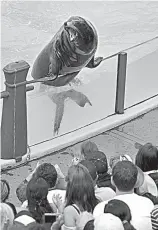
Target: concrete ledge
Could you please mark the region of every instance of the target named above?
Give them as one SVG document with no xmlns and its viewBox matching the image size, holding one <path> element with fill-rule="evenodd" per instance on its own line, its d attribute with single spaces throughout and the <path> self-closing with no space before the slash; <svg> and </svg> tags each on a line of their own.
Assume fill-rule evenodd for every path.
<svg viewBox="0 0 158 230">
<path fill-rule="evenodd" d="M 154 97 L 136 105 L 126 109 L 124 113 L 125 114 L 117 115 L 119 114 L 114 114 L 94 123 L 86 126 L 86 127 L 73 131 L 70 133 L 60 136 L 57 137 L 53 139 L 34 146 L 30 147 L 30 160 L 32 160 L 37 159 L 50 154 L 77 143 L 100 134 L 104 132 L 112 129 L 116 127 L 132 120 L 133 119 L 137 118 L 137 117 L 146 113 L 158 107 L 158 96 Z M 6 160 L 1 159 L 0 164 L 2 169 L 18 165 L 23 163 L 26 162 L 28 154 L 24 155 L 21 162 L 20 163 L 16 163 L 14 159 Z"/>
</svg>

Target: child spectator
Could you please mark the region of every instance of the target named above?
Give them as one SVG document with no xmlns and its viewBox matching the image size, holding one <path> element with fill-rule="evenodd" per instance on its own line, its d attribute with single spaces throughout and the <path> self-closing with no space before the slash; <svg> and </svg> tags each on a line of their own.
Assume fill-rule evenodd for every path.
<svg viewBox="0 0 158 230">
<path fill-rule="evenodd" d="M 114 199 L 114 200 L 109 201 L 105 206 L 104 211 L 104 213 L 110 213 L 118 217 L 122 222 L 125 230 L 136 230 L 131 224 L 130 222 L 132 218 L 131 216 L 131 212 L 127 204 L 124 202 L 123 201 Z"/>
<path fill-rule="evenodd" d="M 129 207 L 131 211 L 132 216 L 132 220 L 131 222 L 134 227 L 138 230 L 142 230 L 146 229 L 150 230 L 152 229 L 151 224 L 150 214 L 154 206 L 153 202 L 149 199 L 145 197 L 140 196 L 134 193 L 134 189 L 135 187 L 139 187 L 141 186 L 143 182 L 144 176 L 143 172 L 131 162 L 129 161 L 121 161 L 117 163 L 116 163 L 112 170 L 112 182 L 116 187 L 116 195 L 115 199 L 121 200 L 125 202 Z M 96 217 L 104 212 L 104 208 L 107 201 L 103 201 L 105 202 L 102 202 L 96 206 L 93 213 L 94 217 Z M 141 178 L 138 181 L 137 178 Z"/>
<path fill-rule="evenodd" d="M 135 163 L 145 174 L 150 176 L 154 181 L 158 189 L 158 149 L 150 143 L 146 143 L 145 145 L 141 146 L 137 154 L 135 159 Z M 150 185 L 153 186 L 153 183 Z M 155 195 L 157 194 L 153 194 L 153 193 L 151 194 Z M 148 192 L 152 193 L 150 191 Z"/>
<path fill-rule="evenodd" d="M 85 167 L 79 164 L 80 165 L 75 165 L 70 167 L 68 171 L 67 182 L 66 199 L 66 203 L 64 211 L 64 222 L 63 229 L 76 229 L 77 223 L 79 221 L 79 217 L 81 213 L 85 211 L 89 212 L 93 212 L 94 208 L 98 203 L 99 202 L 95 196 L 93 183 L 92 179 L 87 170 Z"/>
<path fill-rule="evenodd" d="M 92 178 L 95 190 L 95 194 L 98 199 L 102 201 L 107 201 L 105 200 L 111 199 L 116 196 L 116 193 L 109 187 L 98 187 L 97 184 L 98 177 L 97 172 L 95 165 L 91 162 L 87 160 L 83 160 L 79 163 L 82 164 L 84 166 L 85 166 Z"/>
</svg>

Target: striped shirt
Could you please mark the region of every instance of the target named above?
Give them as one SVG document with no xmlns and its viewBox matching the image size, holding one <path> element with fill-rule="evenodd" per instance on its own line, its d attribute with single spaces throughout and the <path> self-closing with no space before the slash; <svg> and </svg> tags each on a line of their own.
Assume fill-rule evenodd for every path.
<svg viewBox="0 0 158 230">
<path fill-rule="evenodd" d="M 158 206 L 157 204 L 151 213 L 151 217 L 152 227 L 153 230 L 158 230 Z"/>
</svg>

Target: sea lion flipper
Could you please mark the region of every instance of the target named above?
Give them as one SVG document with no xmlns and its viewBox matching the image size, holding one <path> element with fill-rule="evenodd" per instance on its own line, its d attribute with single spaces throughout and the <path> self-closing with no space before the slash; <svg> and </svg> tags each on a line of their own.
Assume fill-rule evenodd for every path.
<svg viewBox="0 0 158 230">
<path fill-rule="evenodd" d="M 64 112 L 64 108 L 65 98 L 66 100 L 65 92 L 59 92 L 61 93 L 48 94 L 49 98 L 56 104 L 55 119 L 54 120 L 54 135 L 57 135 L 59 131 L 60 126 Z"/>
<path fill-rule="evenodd" d="M 102 62 L 103 58 L 104 57 L 98 57 L 94 59 L 94 56 L 93 56 L 89 63 L 85 66 L 88 68 L 95 68 L 96 67 Z"/>
<path fill-rule="evenodd" d="M 61 103 L 57 103 L 56 106 L 56 110 L 54 124 L 54 135 L 57 135 L 59 131 L 60 125 L 63 117 L 64 111 L 64 102 L 62 101 L 59 102 Z"/>
<path fill-rule="evenodd" d="M 76 91 L 73 89 L 69 90 L 65 93 L 67 93 L 66 96 L 67 97 L 68 97 L 72 100 L 76 102 L 80 107 L 84 107 L 86 103 L 87 103 L 92 106 L 92 104 L 88 98 L 83 93 Z"/>
</svg>

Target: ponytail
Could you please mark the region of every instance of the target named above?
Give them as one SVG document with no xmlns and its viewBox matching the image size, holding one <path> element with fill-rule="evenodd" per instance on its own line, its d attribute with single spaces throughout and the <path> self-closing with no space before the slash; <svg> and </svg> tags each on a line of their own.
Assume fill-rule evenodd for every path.
<svg viewBox="0 0 158 230">
<path fill-rule="evenodd" d="M 136 230 L 131 223 L 126 220 L 124 220 L 122 221 L 124 229 L 125 230 Z"/>
</svg>

